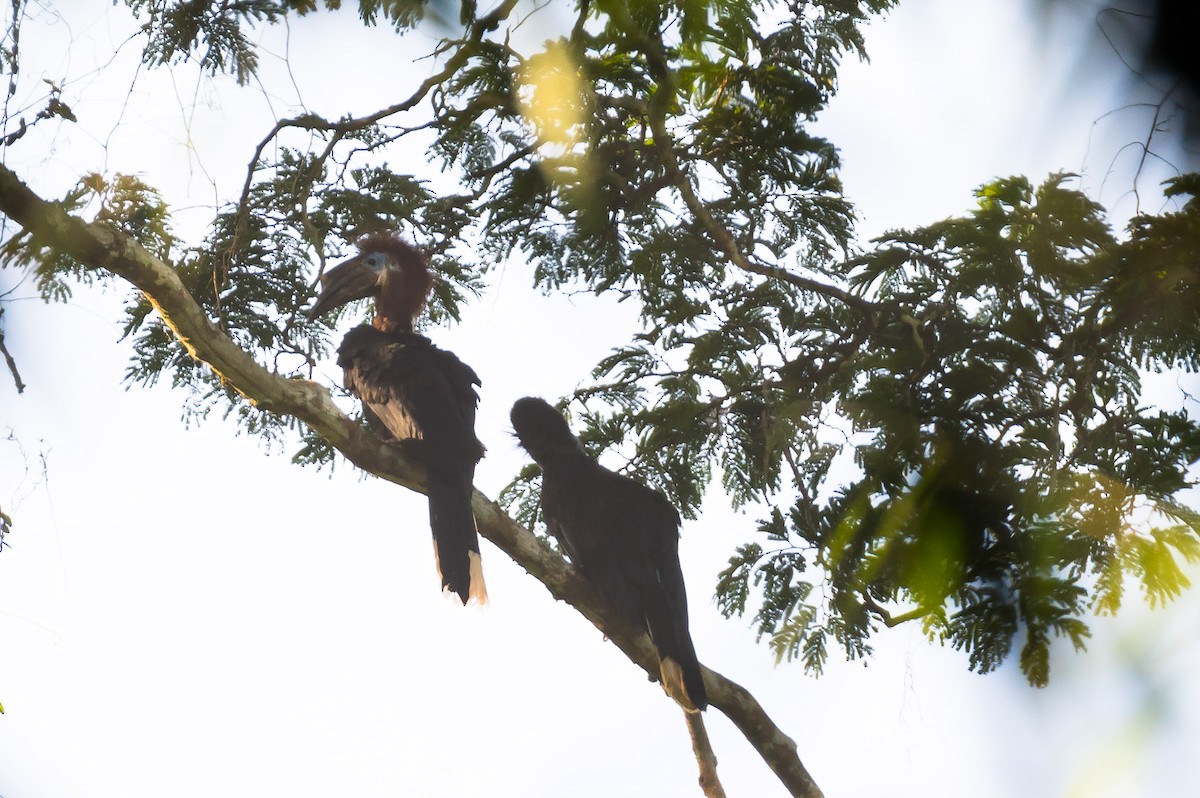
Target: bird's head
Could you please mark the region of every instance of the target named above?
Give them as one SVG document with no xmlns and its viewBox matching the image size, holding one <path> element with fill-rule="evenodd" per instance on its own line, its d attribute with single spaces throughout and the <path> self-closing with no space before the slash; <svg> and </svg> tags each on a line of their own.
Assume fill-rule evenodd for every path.
<svg viewBox="0 0 1200 798">
<path fill-rule="evenodd" d="M 424 254 L 393 233 L 379 233 L 366 236 L 357 243 L 359 253 L 329 270 L 321 277 L 322 291 L 308 313 L 313 320 L 334 308 L 355 300 L 374 297 L 376 309 L 376 326 L 384 328 L 398 328 L 411 331 L 413 322 L 423 309 L 433 282 L 433 277 Z"/>
<path fill-rule="evenodd" d="M 534 397 L 525 397 L 516 401 L 511 409 L 510 418 L 515 432 L 521 444 L 535 461 L 541 464 L 556 456 L 581 452 L 580 442 L 571 432 L 567 422 L 558 410 L 542 399 Z"/>
</svg>

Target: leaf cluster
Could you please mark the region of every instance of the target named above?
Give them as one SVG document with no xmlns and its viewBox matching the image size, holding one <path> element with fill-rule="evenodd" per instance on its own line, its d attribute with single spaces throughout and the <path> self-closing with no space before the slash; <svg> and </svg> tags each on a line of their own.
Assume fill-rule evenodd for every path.
<svg viewBox="0 0 1200 798">
<path fill-rule="evenodd" d="M 142 61 L 149 66 L 168 66 L 192 60 L 209 75 L 230 74 L 242 85 L 249 83 L 258 69 L 258 56 L 252 34 L 256 26 L 279 23 L 290 13 L 303 15 L 317 12 L 321 7 L 332 12 L 342 8 L 341 0 L 255 0 L 227 0 L 216 4 L 202 0 L 124 0 L 135 17 L 143 21 L 141 29 L 146 38 Z M 385 22 L 398 31 L 410 30 L 426 17 L 449 28 L 457 7 L 460 22 L 465 25 L 474 20 L 476 2 L 470 0 L 455 3 L 451 0 L 358 0 L 358 14 L 364 24 L 370 26 Z M 0 60 L 7 60 L 8 53 L 0 49 Z"/>
<path fill-rule="evenodd" d="M 726 614 L 747 612 L 748 583 L 763 590 L 754 621 L 781 658 L 799 658 L 819 669 L 824 639 L 831 634 L 855 657 L 875 626 L 920 618 L 928 634 L 965 651 L 971 668 L 987 672 L 1001 663 L 1021 636 L 1020 666 L 1034 685 L 1047 682 L 1050 639 L 1063 635 L 1081 649 L 1088 638 L 1086 611 L 1113 612 L 1119 607 L 1126 578 L 1135 578 L 1152 605 L 1174 596 L 1188 583 L 1179 563 L 1200 561 L 1200 517 L 1178 501 L 1200 456 L 1200 431 L 1193 411 L 1149 407 L 1141 385 L 1144 370 L 1195 369 L 1200 337 L 1200 307 L 1195 300 L 1200 208 L 1191 198 L 1177 211 L 1134 219 L 1123 240 L 1113 236 L 1099 208 L 1057 174 L 1036 189 L 1023 178 L 998 180 L 981 188 L 973 213 L 916 230 L 892 232 L 847 265 L 852 286 L 888 310 L 860 319 L 859 345 L 833 366 L 803 345 L 781 373 L 791 400 L 808 395 L 831 404 L 850 424 L 838 449 L 854 461 L 836 480 L 825 470 L 816 481 L 796 472 L 793 496 L 762 527 L 775 548 L 742 547 L 721 577 L 717 595 Z M 793 434 L 785 444 L 784 460 L 829 464 L 829 450 Z M 829 593 L 822 604 L 806 603 L 815 571 Z M 1194 177 L 1175 181 L 1170 193 L 1194 190 Z"/>
</svg>

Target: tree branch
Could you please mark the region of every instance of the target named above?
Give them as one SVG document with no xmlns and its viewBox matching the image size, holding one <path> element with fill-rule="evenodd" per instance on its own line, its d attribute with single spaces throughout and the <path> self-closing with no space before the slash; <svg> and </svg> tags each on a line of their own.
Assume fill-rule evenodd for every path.
<svg viewBox="0 0 1200 798">
<path fill-rule="evenodd" d="M 893 628 L 909 621 L 920 619 L 930 614 L 930 609 L 918 607 L 898 615 L 892 615 L 890 611 L 880 605 L 868 594 L 864 592 L 861 596 L 864 607 L 875 614 L 888 628 Z"/>
<path fill-rule="evenodd" d="M 14 380 L 18 394 L 23 393 L 26 386 L 22 380 L 15 361 L 8 349 L 6 345 L 4 331 L 0 327 L 0 355 L 3 355 L 9 370 Z M 5 311 L 0 307 L 0 319 Z"/>
<path fill-rule="evenodd" d="M 717 759 L 711 745 L 701 713 L 684 712 L 693 746 L 693 750 L 700 769 L 699 783 L 706 798 L 726 798 L 726 794 L 717 774 Z"/>
<path fill-rule="evenodd" d="M 0 164 L 0 211 L 32 233 L 36 242 L 63 252 L 89 268 L 107 270 L 127 280 L 142 292 L 192 357 L 208 365 L 220 378 L 255 405 L 273 413 L 291 415 L 308 425 L 356 466 L 376 476 L 424 494 L 424 470 L 351 420 L 334 404 L 327 388 L 306 380 L 285 378 L 266 370 L 208 319 L 169 265 L 158 260 L 127 235 L 104 225 L 86 222 L 36 195 L 8 168 Z M 645 631 L 628 629 L 610 612 L 583 578 L 547 544 L 508 516 L 498 504 L 476 491 L 472 501 L 479 531 L 547 587 L 555 598 L 569 603 L 598 628 L 634 662 L 657 680 L 659 669 L 655 649 Z M 748 691 L 717 673 L 703 667 L 705 686 L 711 704 L 722 712 L 738 727 L 793 796 L 819 798 L 821 793 L 799 759 L 794 742 L 778 728 Z"/>
<path fill-rule="evenodd" d="M 896 307 L 872 301 L 838 287 L 797 274 L 781 267 L 764 263 L 744 252 L 729 229 L 718 220 L 696 192 L 691 179 L 680 164 L 673 137 L 666 127 L 666 114 L 677 93 L 675 75 L 661 41 L 645 33 L 632 18 L 627 9 L 618 5 L 608 11 L 645 56 L 652 76 L 659 84 L 645 111 L 653 137 L 653 145 L 660 158 L 670 182 L 679 193 L 685 205 L 733 265 L 744 271 L 788 283 L 821 296 L 838 301 L 870 317 L 882 311 L 896 311 Z"/>
<path fill-rule="evenodd" d="M 458 46 L 441 70 L 425 79 L 409 97 L 382 109 L 360 117 L 347 118 L 334 122 L 330 122 L 313 113 L 305 113 L 293 118 L 278 120 L 271 129 L 259 142 L 249 163 L 239 202 L 235 229 L 239 235 L 244 231 L 249 199 L 255 173 L 259 168 L 265 150 L 283 130 L 290 128 L 331 133 L 332 137 L 318 162 L 324 162 L 332 152 L 334 145 L 348 134 L 365 129 L 387 118 L 410 110 L 463 67 L 474 53 L 474 49 L 487 33 L 494 31 L 512 11 L 517 0 L 505 0 L 495 10 L 471 25 L 465 39 L 444 43 L 436 53 Z"/>
</svg>

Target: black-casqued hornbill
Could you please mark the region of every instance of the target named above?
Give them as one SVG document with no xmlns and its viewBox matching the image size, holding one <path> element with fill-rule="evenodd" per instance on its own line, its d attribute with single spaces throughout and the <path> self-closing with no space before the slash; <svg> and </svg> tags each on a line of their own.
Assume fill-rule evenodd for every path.
<svg viewBox="0 0 1200 798">
<path fill-rule="evenodd" d="M 626 622 L 647 629 L 659 655 L 662 684 L 668 693 L 688 711 L 704 710 L 708 703 L 700 668 L 689 631 L 685 587 L 678 554 L 680 515 L 663 494 L 627 477 L 612 472 L 587 456 L 562 415 L 542 399 L 527 397 L 515 402 L 510 418 L 521 444 L 542 469 L 541 507 L 549 532 L 557 539 L 569 557 L 600 595 Z"/>
<path fill-rule="evenodd" d="M 465 603 L 474 600 L 486 604 L 487 595 L 482 573 L 477 530 L 471 508 L 474 470 L 485 450 L 474 432 L 479 377 L 453 354 L 434 346 L 428 338 L 413 332 L 413 322 L 422 311 L 434 280 L 424 254 L 392 233 L 378 233 L 359 240 L 359 253 L 322 275 L 322 291 L 308 314 L 313 318 L 352 300 L 374 297 L 374 323 L 351 329 L 339 346 L 337 364 L 344 369 L 344 386 L 362 401 L 364 415 L 379 434 L 386 434 L 426 468 L 429 512 L 437 566 L 444 590 L 456 594 Z"/>
</svg>

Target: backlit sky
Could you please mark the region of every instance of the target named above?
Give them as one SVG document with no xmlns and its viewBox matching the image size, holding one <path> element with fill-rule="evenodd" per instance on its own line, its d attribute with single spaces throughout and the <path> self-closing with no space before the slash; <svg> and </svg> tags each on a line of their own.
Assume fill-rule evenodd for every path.
<svg viewBox="0 0 1200 798">
<path fill-rule="evenodd" d="M 0 790 L 2 798 L 254 796 L 667 796 L 700 794 L 685 728 L 678 709 L 588 623 L 485 541 L 483 551 L 492 603 L 486 610 L 456 608 L 438 595 L 423 497 L 360 476 L 342 462 L 332 476 L 303 469 L 218 418 L 186 430 L 179 420 L 184 396 L 165 387 L 124 389 L 118 291 L 79 290 L 72 304 L 47 307 L 30 297 L 5 304 L 8 342 L 29 388 L 21 396 L 0 372 L 0 460 L 0 505 L 15 521 L 0 563 Z M 1051 687 L 1033 692 L 1012 666 L 988 677 L 967 673 L 965 655 L 929 644 L 915 627 L 882 632 L 870 664 L 833 662 L 820 680 L 773 659 L 742 621 L 721 619 L 709 597 L 731 549 L 753 535 L 754 516 L 736 514 L 714 493 L 701 520 L 685 524 L 681 548 L 700 660 L 750 689 L 788 735 L 826 796 L 1171 796 L 1184 794 L 1200 739 L 1198 594 L 1153 614 L 1132 601 L 1119 619 L 1096 619 L 1089 653 L 1055 647 Z M 1126 76 L 1116 57 L 1080 57 L 1056 44 L 1094 21 L 1086 3 L 1068 7 L 1075 20 L 1030 19 L 1011 0 L 909 0 L 868 32 L 869 64 L 846 63 L 839 96 L 818 127 L 842 149 L 846 189 L 861 211 L 864 239 L 889 227 L 927 223 L 968 209 L 971 188 L 997 175 L 1076 171 L 1099 199 L 1132 213 L 1126 141 L 1143 135 L 1135 110 L 1110 115 L 1128 96 L 1110 89 Z M 307 107 L 329 116 L 370 111 L 404 94 L 399 76 L 425 75 L 431 64 L 408 65 L 433 42 L 420 36 L 401 44 L 388 30 L 364 31 L 351 13 L 315 16 L 264 33 L 263 84 L 240 90 L 228 79 L 198 79 L 192 70 L 138 71 L 136 41 L 109 55 L 137 29 L 121 6 L 72 2 L 31 9 L 22 36 L 25 93 L 43 76 L 61 86 L 80 123 L 40 125 L 7 153 L 6 162 L 45 195 L 61 194 L 88 170 L 136 173 L 165 192 L 185 234 L 197 237 L 215 204 L 237 196 L 253 146 L 275 119 Z M 508 408 L 520 395 L 562 396 L 632 327 L 632 310 L 600 298 L 536 295 L 521 264 L 509 264 L 458 325 L 429 334 L 476 369 L 484 381 L 477 432 L 488 448 L 475 484 L 493 498 L 525 459 L 509 433 Z M 767 767 L 719 711 L 706 716 L 729 796 L 783 796 Z M 319 377 L 332 385 L 341 377 L 330 363 Z M 0 292 L 13 286 L 14 274 L 0 271 Z"/>
</svg>

